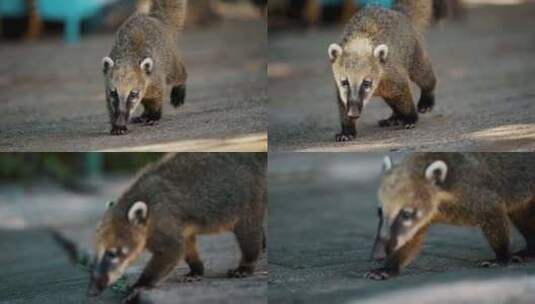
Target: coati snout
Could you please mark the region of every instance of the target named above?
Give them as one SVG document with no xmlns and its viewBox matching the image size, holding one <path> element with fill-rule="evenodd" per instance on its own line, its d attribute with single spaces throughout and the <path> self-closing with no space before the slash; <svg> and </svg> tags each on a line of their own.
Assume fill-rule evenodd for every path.
<svg viewBox="0 0 535 304">
<path fill-rule="evenodd" d="M 425 171 L 418 176 L 408 176 L 407 171 L 403 168 L 392 167 L 392 162 L 388 156 L 384 161 L 384 174 L 379 193 L 381 204 L 378 209 L 379 224 L 372 255 L 375 260 L 383 260 L 406 244 L 423 228 L 427 225 L 435 210 L 433 200 L 439 186 L 445 179 L 447 172 L 447 165 L 442 161 L 436 161 L 429 165 Z"/>
<path fill-rule="evenodd" d="M 132 204 L 127 214 L 121 214 L 113 208 L 115 204 L 112 202 L 108 203 L 108 208 L 102 220 L 97 227 L 96 242 L 96 255 L 93 263 L 91 267 L 91 275 L 88 293 L 91 296 L 97 296 L 109 286 L 116 282 L 122 275 L 127 267 L 136 259 L 145 246 L 146 224 L 148 216 L 148 210 L 147 205 L 143 202 L 139 201 Z"/>
</svg>

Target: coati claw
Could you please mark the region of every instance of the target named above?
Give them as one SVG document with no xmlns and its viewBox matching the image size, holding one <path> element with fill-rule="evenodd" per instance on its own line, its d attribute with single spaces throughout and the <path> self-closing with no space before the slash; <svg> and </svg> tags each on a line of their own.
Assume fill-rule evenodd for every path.
<svg viewBox="0 0 535 304">
<path fill-rule="evenodd" d="M 227 272 L 227 277 L 232 278 L 244 278 L 249 276 L 252 275 L 252 271 L 248 269 L 244 269 L 243 267 L 239 267 L 236 269 L 232 269 Z"/>
<path fill-rule="evenodd" d="M 399 118 L 395 117 L 390 117 L 390 118 L 378 121 L 378 125 L 381 127 L 385 127 L 398 126 L 401 124 L 401 120 Z"/>
<path fill-rule="evenodd" d="M 152 120 L 151 119 L 147 120 L 144 124 L 146 126 L 153 126 L 158 125 L 159 121 L 157 120 Z"/>
<path fill-rule="evenodd" d="M 137 288 L 136 288 L 132 290 L 128 295 L 122 302 L 124 304 L 135 304 L 140 302 L 141 289 Z"/>
<path fill-rule="evenodd" d="M 201 276 L 196 274 L 188 273 L 177 280 L 181 283 L 187 283 L 198 282 L 202 280 L 202 278 Z"/>
<path fill-rule="evenodd" d="M 382 269 L 377 269 L 369 271 L 364 275 L 364 278 L 372 280 L 386 280 L 390 278 L 390 274 L 386 271 Z"/>
<path fill-rule="evenodd" d="M 415 126 L 415 124 L 413 123 L 408 123 L 404 125 L 404 129 L 413 129 Z"/>
<path fill-rule="evenodd" d="M 340 134 L 336 134 L 335 138 L 337 142 L 346 142 L 354 140 L 355 138 L 354 136 L 349 134 L 345 134 L 339 133 Z"/>
<path fill-rule="evenodd" d="M 489 260 L 481 261 L 478 265 L 479 267 L 486 268 L 494 268 L 499 266 L 503 266 L 507 265 L 507 262 L 501 262 L 495 259 L 491 259 L 493 260 Z"/>
<path fill-rule="evenodd" d="M 126 126 L 113 126 L 111 131 L 111 135 L 119 136 L 120 135 L 126 135 L 128 132 L 128 130 Z"/>
</svg>

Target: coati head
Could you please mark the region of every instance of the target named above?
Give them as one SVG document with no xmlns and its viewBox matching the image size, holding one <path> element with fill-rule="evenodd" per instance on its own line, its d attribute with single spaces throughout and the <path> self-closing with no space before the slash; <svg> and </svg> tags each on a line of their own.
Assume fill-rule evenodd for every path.
<svg viewBox="0 0 535 304">
<path fill-rule="evenodd" d="M 363 108 L 371 99 L 380 82 L 384 65 L 386 62 L 388 54 L 388 48 L 384 43 L 373 47 L 368 39 L 355 39 L 343 46 L 335 43 L 329 46 L 328 52 L 332 67 L 333 74 L 339 97 L 345 108 L 347 116 L 352 119 L 357 119 L 361 114 Z"/>
<path fill-rule="evenodd" d="M 97 227 L 96 234 L 95 259 L 92 265 L 89 294 L 93 296 L 99 295 L 104 289 L 112 284 L 121 277 L 125 270 L 139 255 L 145 249 L 147 230 L 148 208 L 144 202 L 139 201 L 133 203 L 125 214 L 120 208 L 115 208 L 113 203 L 108 204 L 108 209 Z"/>
<path fill-rule="evenodd" d="M 103 71 L 105 78 L 106 96 L 108 108 L 112 125 L 117 126 L 124 127 L 127 123 L 146 93 L 148 87 L 150 83 L 150 79 L 154 66 L 153 58 L 147 57 L 138 62 L 122 61 L 118 60 L 116 61 L 109 57 L 106 57 L 102 59 Z"/>
<path fill-rule="evenodd" d="M 384 161 L 384 173 L 378 193 L 380 204 L 378 208 L 379 225 L 373 251 L 373 259 L 382 260 L 400 248 L 413 238 L 420 230 L 428 225 L 434 217 L 443 198 L 445 193 L 441 188 L 447 177 L 448 168 L 445 162 L 441 160 L 436 160 L 427 163 L 422 170 L 411 169 L 406 166 L 393 166 L 390 158 L 386 157 Z"/>
</svg>

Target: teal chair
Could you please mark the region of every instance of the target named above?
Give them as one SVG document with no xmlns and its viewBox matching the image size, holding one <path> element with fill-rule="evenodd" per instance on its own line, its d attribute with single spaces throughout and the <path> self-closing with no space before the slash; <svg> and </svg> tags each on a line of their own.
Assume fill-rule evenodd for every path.
<svg viewBox="0 0 535 304">
<path fill-rule="evenodd" d="M 101 12 L 104 7 L 119 0 L 37 0 L 37 8 L 40 15 L 43 20 L 64 22 L 65 27 L 64 34 L 65 40 L 69 43 L 75 43 L 80 40 L 81 24 L 83 20 L 94 16 Z M 23 16 L 26 12 L 25 0 L 0 0 L 0 15 L 4 16 L 19 17 Z"/>
</svg>

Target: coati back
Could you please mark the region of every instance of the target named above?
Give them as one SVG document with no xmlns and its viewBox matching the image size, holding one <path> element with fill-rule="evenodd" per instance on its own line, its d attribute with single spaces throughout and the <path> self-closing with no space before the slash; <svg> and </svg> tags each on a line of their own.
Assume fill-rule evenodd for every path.
<svg viewBox="0 0 535 304">
<path fill-rule="evenodd" d="M 144 170 L 134 182 L 105 213 L 97 228 L 96 237 L 96 258 L 91 280 L 90 294 L 97 295 L 121 276 L 125 269 L 146 249 L 152 253 L 152 258 L 133 287 L 132 296 L 141 288 L 151 288 L 166 278 L 184 256 L 191 270 L 184 280 L 195 280 L 203 275 L 204 267 L 196 249 L 196 236 L 200 234 L 232 231 L 235 235 L 242 253 L 241 261 L 237 268 L 229 271 L 228 277 L 243 277 L 253 273 L 257 259 L 262 250 L 264 239 L 263 221 L 267 203 L 267 193 L 265 177 L 268 156 L 264 153 L 182 153 L 168 155 L 160 162 Z"/>
<path fill-rule="evenodd" d="M 102 62 L 105 81 L 107 105 L 111 124 L 111 135 L 122 135 L 127 133 L 127 123 L 131 122 L 152 125 L 161 119 L 164 97 L 168 92 L 168 88 L 171 87 L 171 104 L 177 107 L 184 103 L 186 86 L 187 74 L 178 49 L 178 33 L 182 30 L 186 17 L 187 0 L 153 0 L 148 14 L 137 13 L 130 17 L 118 30 L 114 44 L 110 53 Z M 140 103 L 144 106 L 144 110 L 140 117 L 130 119 Z"/>
<path fill-rule="evenodd" d="M 420 31 L 428 24 L 432 13 L 430 0 L 399 0 L 395 7 L 400 11 L 371 6 L 360 10 L 350 21 L 345 28 L 341 41 L 330 45 L 328 51 L 337 92 L 338 105 L 342 131 L 336 135 L 336 141 L 351 141 L 357 136 L 356 123 L 365 105 L 375 96 L 382 97 L 392 109 L 393 113 L 390 118 L 378 122 L 381 127 L 400 125 L 407 129 L 415 127 L 418 117 L 412 98 L 409 80 L 414 82 L 422 89 L 418 107 L 420 113 L 431 111 L 434 105 L 434 94 L 436 79 L 429 59 L 423 44 L 423 39 Z"/>
<path fill-rule="evenodd" d="M 535 158 L 529 153 L 416 153 L 410 155 L 399 164 L 393 166 L 389 158 L 385 159 L 385 170 L 378 193 L 380 203 L 378 211 L 379 225 L 373 253 L 375 259 L 384 262 L 383 267 L 370 271 L 365 275 L 370 279 L 383 280 L 395 275 L 419 253 L 426 232 L 429 226 L 436 223 L 459 225 L 479 226 L 496 256 L 494 260 L 481 262 L 481 266 L 489 267 L 498 264 L 507 264 L 513 260 L 527 261 L 535 258 L 535 169 Z M 513 254 L 511 250 L 510 237 L 510 222 L 522 234 L 526 242 L 526 248 Z"/>
</svg>

